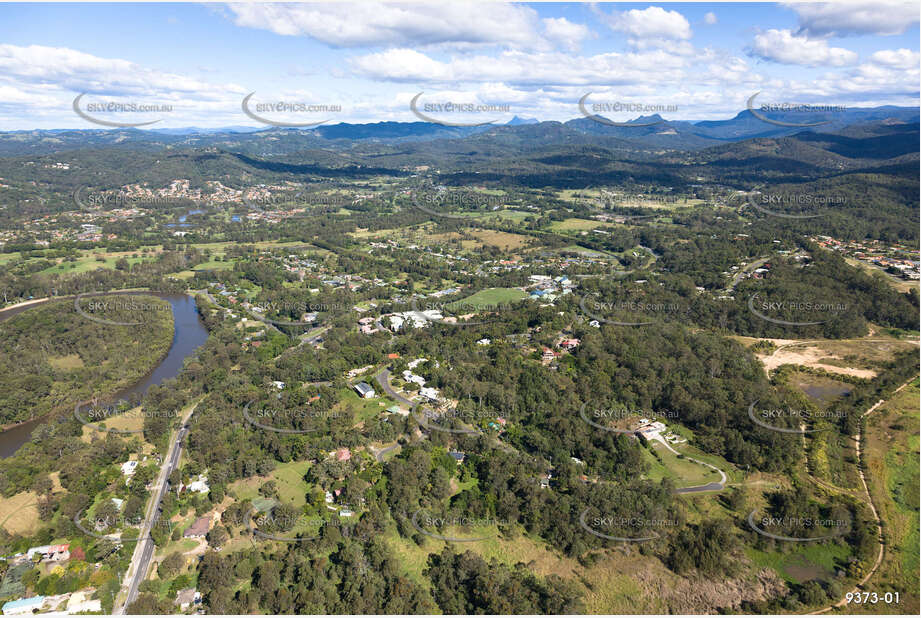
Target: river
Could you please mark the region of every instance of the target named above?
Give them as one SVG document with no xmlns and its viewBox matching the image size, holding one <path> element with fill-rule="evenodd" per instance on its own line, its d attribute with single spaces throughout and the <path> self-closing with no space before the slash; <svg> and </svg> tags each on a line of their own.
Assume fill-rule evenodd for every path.
<svg viewBox="0 0 921 618">
<path fill-rule="evenodd" d="M 174 322 L 174 337 L 166 357 L 156 366 L 132 385 L 116 393 L 110 400 L 127 399 L 136 394 L 143 395 L 151 385 L 158 384 L 179 374 L 182 368 L 184 360 L 197 350 L 206 340 L 208 334 L 198 315 L 196 303 L 193 297 L 185 294 L 167 294 L 151 292 L 139 292 L 167 300 L 170 304 Z M 29 441 L 33 430 L 46 419 L 40 418 L 25 422 L 0 433 L 0 458 L 10 457 L 24 444 Z M 36 303 L 31 305 L 0 312 L 0 323 L 30 308 L 40 306 L 45 303 Z"/>
</svg>

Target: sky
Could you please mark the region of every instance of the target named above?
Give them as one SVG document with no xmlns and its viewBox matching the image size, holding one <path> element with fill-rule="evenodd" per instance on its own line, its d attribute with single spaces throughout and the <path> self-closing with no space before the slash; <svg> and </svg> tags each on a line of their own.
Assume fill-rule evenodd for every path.
<svg viewBox="0 0 921 618">
<path fill-rule="evenodd" d="M 55 128 L 100 129 L 95 120 L 133 124 L 151 122 L 142 128 L 253 126 L 347 122 L 416 121 L 426 117 L 453 124 L 504 123 L 515 117 L 565 121 L 595 112 L 620 122 L 655 113 L 672 120 L 712 120 L 732 118 L 759 92 L 754 104 L 833 105 L 851 108 L 884 105 L 919 106 L 919 2 L 749 3 L 556 3 L 441 2 L 436 3 L 148 3 L 40 4 L 0 3 L 0 131 Z"/>
</svg>

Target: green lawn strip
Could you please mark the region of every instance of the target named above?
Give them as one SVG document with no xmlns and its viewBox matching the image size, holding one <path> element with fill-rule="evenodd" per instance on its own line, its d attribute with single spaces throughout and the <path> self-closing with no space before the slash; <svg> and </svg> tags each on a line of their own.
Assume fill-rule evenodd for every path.
<svg viewBox="0 0 921 618">
<path fill-rule="evenodd" d="M 757 566 L 770 568 L 777 572 L 780 577 L 791 583 L 802 583 L 802 579 L 798 578 L 795 573 L 800 570 L 813 571 L 814 575 L 823 579 L 833 577 L 836 570 L 846 562 L 851 553 L 850 548 L 843 544 L 832 542 L 824 543 L 802 543 L 794 549 L 788 552 L 772 551 L 764 551 L 753 548 L 746 548 L 745 553 Z"/>
<path fill-rule="evenodd" d="M 680 458 L 670 451 L 657 441 L 652 441 L 652 447 L 660 457 L 668 471 L 668 476 L 673 479 L 677 488 L 701 485 L 720 480 L 719 475 L 710 469 L 686 458 Z"/>
<path fill-rule="evenodd" d="M 460 311 L 474 310 L 481 306 L 485 311 L 491 307 L 515 302 L 527 298 L 528 294 L 520 289 L 514 288 L 490 288 L 479 291 L 462 300 L 446 305 L 449 310 L 454 306 L 458 306 Z"/>
</svg>

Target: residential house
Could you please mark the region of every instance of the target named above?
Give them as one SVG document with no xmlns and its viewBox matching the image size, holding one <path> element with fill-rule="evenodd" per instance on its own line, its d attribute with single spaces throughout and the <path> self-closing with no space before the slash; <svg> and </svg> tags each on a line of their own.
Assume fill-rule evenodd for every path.
<svg viewBox="0 0 921 618">
<path fill-rule="evenodd" d="M 409 370 L 403 370 L 402 375 L 403 379 L 407 382 L 416 383 L 421 387 L 425 386 L 426 381 L 424 378 L 413 373 Z"/>
<path fill-rule="evenodd" d="M 360 397 L 367 399 L 375 397 L 375 392 L 373 388 L 368 384 L 364 382 L 361 382 L 353 386 Z"/>
<path fill-rule="evenodd" d="M 127 477 L 131 477 L 134 473 L 139 463 L 138 461 L 127 461 L 121 465 L 121 471 L 123 475 Z"/>
<path fill-rule="evenodd" d="M 639 427 L 637 431 L 647 439 L 653 439 L 658 438 L 659 432 L 665 430 L 666 428 L 665 424 L 655 421 Z"/>
<path fill-rule="evenodd" d="M 419 391 L 420 395 L 431 401 L 437 401 L 439 398 L 439 390 L 431 387 L 422 387 Z"/>
<path fill-rule="evenodd" d="M 347 372 L 347 378 L 351 379 L 373 368 L 373 365 L 368 365 L 358 368 L 352 369 Z"/>
<path fill-rule="evenodd" d="M 402 317 L 395 315 L 390 315 L 389 319 L 391 326 L 390 330 L 394 332 L 398 332 L 402 330 L 404 325 L 404 320 Z"/>
<path fill-rule="evenodd" d="M 184 531 L 183 536 L 185 538 L 204 538 L 210 530 L 211 520 L 212 522 L 211 516 L 206 515 L 199 518 L 190 526 Z"/>
<path fill-rule="evenodd" d="M 197 604 L 201 602 L 201 594 L 194 588 L 187 588 L 178 591 L 175 599 L 174 604 L 180 608 L 180 611 L 187 611 L 193 604 Z"/>
<path fill-rule="evenodd" d="M 186 489 L 191 492 L 202 493 L 208 493 L 209 491 L 208 479 L 207 476 L 199 474 L 197 480 L 190 482 Z"/>
<path fill-rule="evenodd" d="M 43 562 L 56 562 L 69 560 L 70 557 L 69 544 L 60 544 L 58 545 L 48 545 L 33 547 L 26 552 L 27 556 L 32 557 L 35 553 L 40 554 Z"/>
<path fill-rule="evenodd" d="M 45 596 L 34 596 L 36 597 L 25 598 L 7 602 L 2 607 L 3 615 L 21 615 L 32 614 L 43 606 L 45 600 Z"/>
</svg>

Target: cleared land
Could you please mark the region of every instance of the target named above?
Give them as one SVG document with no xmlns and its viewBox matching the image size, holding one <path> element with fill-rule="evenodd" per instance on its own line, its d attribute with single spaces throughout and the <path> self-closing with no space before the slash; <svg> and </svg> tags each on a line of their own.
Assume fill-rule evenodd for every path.
<svg viewBox="0 0 921 618">
<path fill-rule="evenodd" d="M 919 386 L 917 380 L 894 396 L 869 417 L 867 423 L 865 456 L 868 468 L 868 486 L 882 518 L 887 542 L 882 564 L 864 588 L 882 594 L 888 591 L 898 591 L 901 597 L 899 605 L 871 604 L 850 607 L 853 613 L 896 613 L 917 614 L 919 610 L 919 579 L 918 575 L 919 553 L 919 472 L 917 463 L 919 455 Z"/>
<path fill-rule="evenodd" d="M 114 415 L 105 419 L 105 421 L 91 423 L 97 427 L 104 426 L 108 429 L 112 429 L 124 432 L 126 431 L 137 432 L 132 434 L 122 434 L 119 436 L 130 440 L 132 436 L 136 436 L 140 439 L 143 440 L 143 413 L 140 407 L 136 407 L 125 414 Z M 91 442 L 94 435 L 104 437 L 106 433 L 105 431 L 84 425 L 81 439 L 87 443 Z"/>
<path fill-rule="evenodd" d="M 574 231 L 580 231 L 606 227 L 613 224 L 601 221 L 577 218 L 569 218 L 562 221 L 556 221 L 550 225 L 550 229 L 557 232 Z"/>
<path fill-rule="evenodd" d="M 301 461 L 296 461 L 279 465 L 268 476 L 256 476 L 233 482 L 228 489 L 240 500 L 248 499 L 254 501 L 262 498 L 258 491 L 259 487 L 270 480 L 275 480 L 279 498 L 282 502 L 299 507 L 306 504 L 306 494 L 311 488 L 303 478 L 309 467 L 308 463 Z"/>
<path fill-rule="evenodd" d="M 37 506 L 38 495 L 31 491 L 16 494 L 8 498 L 0 498 L 0 526 L 11 534 L 30 535 L 36 531 L 40 523 Z"/>
<path fill-rule="evenodd" d="M 650 479 L 656 481 L 666 478 L 671 479 L 678 488 L 701 485 L 711 482 L 720 481 L 720 475 L 711 469 L 689 460 L 685 457 L 679 457 L 667 449 L 658 441 L 651 441 L 650 446 L 661 459 L 661 463 L 653 457 L 649 459 L 651 464 L 650 472 L 648 474 Z"/>
<path fill-rule="evenodd" d="M 893 337 L 881 337 L 878 333 L 861 339 L 827 340 L 764 339 L 777 346 L 773 353 L 757 355 L 768 373 L 785 364 L 799 365 L 866 379 L 872 379 L 877 375 L 882 363 L 891 360 L 896 352 L 918 346 L 917 340 L 904 340 Z M 759 340 L 746 337 L 732 337 L 746 346 Z"/>
<path fill-rule="evenodd" d="M 898 277 L 891 275 L 875 265 L 853 258 L 845 258 L 846 262 L 851 265 L 859 268 L 871 274 L 883 277 L 888 282 L 897 290 L 900 292 L 906 293 L 913 289 L 919 289 L 919 281 L 904 280 Z"/>
<path fill-rule="evenodd" d="M 518 301 L 528 297 L 527 293 L 517 288 L 490 288 L 479 291 L 457 303 L 462 307 L 481 306 L 486 310 L 491 306 L 504 304 Z"/>
</svg>

